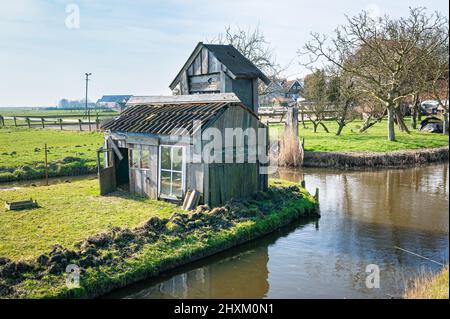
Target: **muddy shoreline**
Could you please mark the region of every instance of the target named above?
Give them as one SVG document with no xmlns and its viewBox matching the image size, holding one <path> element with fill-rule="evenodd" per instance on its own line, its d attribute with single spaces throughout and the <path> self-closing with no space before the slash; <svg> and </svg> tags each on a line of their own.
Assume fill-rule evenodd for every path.
<svg viewBox="0 0 450 319">
<path fill-rule="evenodd" d="M 429 164 L 449 161 L 449 146 L 437 148 L 386 152 L 379 153 L 375 152 L 321 152 L 305 151 L 303 165 L 303 167 L 318 168 L 329 168 L 347 170 L 364 170 L 376 168 L 404 168 Z"/>
</svg>

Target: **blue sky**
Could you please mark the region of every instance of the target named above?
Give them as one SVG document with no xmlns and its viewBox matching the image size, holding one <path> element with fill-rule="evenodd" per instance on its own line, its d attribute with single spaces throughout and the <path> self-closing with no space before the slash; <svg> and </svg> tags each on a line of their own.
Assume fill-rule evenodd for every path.
<svg viewBox="0 0 450 319">
<path fill-rule="evenodd" d="M 296 52 L 308 40 L 310 31 L 328 33 L 345 20 L 344 14 L 353 15 L 364 9 L 369 9 L 375 14 L 404 15 L 410 6 L 424 6 L 431 10 L 436 10 L 448 16 L 448 4 L 446 0 L 368 1 L 278 0 L 274 1 L 254 0 L 230 0 L 224 1 L 184 0 L 153 1 L 133 0 L 128 1 L 108 0 L 15 0 L 1 2 L 0 11 L 0 106 L 29 106 L 54 105 L 62 98 L 82 98 L 84 94 L 84 72 L 93 72 L 89 96 L 92 101 L 104 94 L 122 94 L 149 95 L 170 94 L 168 85 L 193 49 L 197 42 L 213 38 L 228 25 L 238 25 L 245 29 L 259 26 L 276 51 L 279 63 L 289 65 L 285 75 L 291 77 L 304 74 Z M 73 3 L 79 8 L 80 16 L 79 28 L 70 29 L 65 25 L 70 12 L 66 14 L 66 7 Z"/>
</svg>

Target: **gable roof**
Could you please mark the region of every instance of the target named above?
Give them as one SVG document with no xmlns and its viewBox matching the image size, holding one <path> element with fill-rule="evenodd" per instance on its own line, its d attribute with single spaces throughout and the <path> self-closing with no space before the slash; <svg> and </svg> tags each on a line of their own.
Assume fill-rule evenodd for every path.
<svg viewBox="0 0 450 319">
<path fill-rule="evenodd" d="M 102 98 L 97 101 L 97 103 L 125 103 L 133 96 L 131 95 L 103 95 Z"/>
<path fill-rule="evenodd" d="M 237 77 L 256 77 L 261 79 L 266 84 L 270 84 L 270 79 L 249 60 L 243 55 L 232 45 L 212 44 L 204 44 L 203 42 L 199 42 L 185 63 L 169 86 L 172 90 L 177 85 L 181 77 L 182 72 L 191 64 L 203 46 L 213 53 L 217 60 L 227 67 L 231 73 Z"/>
<path fill-rule="evenodd" d="M 212 52 L 219 61 L 223 64 L 234 74 L 238 77 L 255 77 L 259 78 L 267 84 L 270 83 L 270 79 L 268 79 L 266 75 L 232 45 L 208 44 L 203 44 L 206 48 Z"/>
<path fill-rule="evenodd" d="M 239 106 L 252 113 L 251 111 L 240 103 L 224 101 L 226 102 L 197 102 L 175 103 L 171 102 L 165 103 L 160 103 L 140 104 L 131 106 L 121 113 L 119 117 L 102 125 L 102 129 L 119 132 L 125 132 L 142 133 L 160 135 L 193 135 L 199 127 L 200 122 L 203 129 L 213 122 L 227 109 L 234 106 Z M 193 122 L 198 121 L 198 123 Z"/>
<path fill-rule="evenodd" d="M 283 84 L 283 86 L 286 91 L 287 92 L 291 90 L 292 86 L 296 83 L 298 83 L 301 87 L 301 84 L 299 80 L 295 79 L 296 80 L 289 80 L 283 81 L 282 86 Z"/>
</svg>

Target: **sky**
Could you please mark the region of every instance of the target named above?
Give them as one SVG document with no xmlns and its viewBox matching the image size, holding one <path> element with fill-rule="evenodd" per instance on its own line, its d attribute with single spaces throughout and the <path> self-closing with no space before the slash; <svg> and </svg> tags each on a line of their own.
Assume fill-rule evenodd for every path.
<svg viewBox="0 0 450 319">
<path fill-rule="evenodd" d="M 310 38 L 310 32 L 331 34 L 336 26 L 345 22 L 345 15 L 354 15 L 365 9 L 375 15 L 401 16 L 407 14 L 408 7 L 424 6 L 431 11 L 438 11 L 448 16 L 449 9 L 447 0 L 376 0 L 372 1 L 276 0 L 228 0 L 224 1 L 202 0 L 178 0 L 154 1 L 132 0 L 127 1 L 111 0 L 2 0 L 0 6 L 0 106 L 6 107 L 21 106 L 55 106 L 61 98 L 80 99 L 84 97 L 85 84 L 84 79 L 86 71 L 92 73 L 89 89 L 89 99 L 95 101 L 103 95 L 110 94 L 155 95 L 170 94 L 169 85 L 198 42 L 214 38 L 229 25 L 249 29 L 259 27 L 275 51 L 278 63 L 286 67 L 285 76 L 292 78 L 303 75 L 307 72 L 299 63 L 301 59 L 297 53 Z"/>
</svg>

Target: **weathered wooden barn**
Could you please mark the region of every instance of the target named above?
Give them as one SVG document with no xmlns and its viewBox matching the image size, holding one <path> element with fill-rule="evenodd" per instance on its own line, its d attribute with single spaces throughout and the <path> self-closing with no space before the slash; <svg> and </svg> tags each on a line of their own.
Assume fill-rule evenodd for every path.
<svg viewBox="0 0 450 319">
<path fill-rule="evenodd" d="M 215 206 L 219 205 L 230 199 L 247 197 L 259 190 L 265 190 L 267 186 L 266 164 L 257 155 L 254 161 L 249 154 L 255 151 L 267 156 L 268 134 L 267 127 L 259 119 L 256 112 L 258 103 L 256 91 L 258 78 L 265 81 L 265 77 L 254 65 L 231 46 L 209 45 L 199 43 L 193 53 L 170 86 L 180 83 L 183 95 L 144 97 L 133 97 L 128 101 L 126 110 L 122 112 L 118 118 L 103 124 L 105 135 L 105 147 L 98 153 L 105 152 L 105 167 L 99 171 L 101 193 L 106 194 L 120 187 L 125 188 L 132 192 L 152 198 L 182 201 L 187 193 L 195 192 L 200 195 L 200 202 Z M 232 145 L 227 144 L 225 137 L 228 130 L 233 130 L 256 133 L 252 139 L 248 136 Z M 211 136 L 211 132 L 219 132 L 220 148 L 211 153 L 205 153 L 205 146 L 218 136 Z M 222 55 L 228 52 L 234 56 L 227 59 Z M 231 150 L 232 159 L 228 158 Z M 243 70 L 238 69 L 239 63 Z"/>
</svg>

